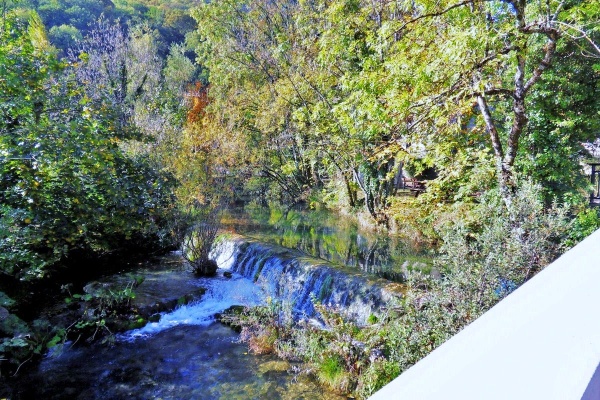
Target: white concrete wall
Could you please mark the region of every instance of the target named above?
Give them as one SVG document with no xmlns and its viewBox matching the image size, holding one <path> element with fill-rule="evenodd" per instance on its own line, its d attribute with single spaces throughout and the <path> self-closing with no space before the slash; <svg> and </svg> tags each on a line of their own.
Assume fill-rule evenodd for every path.
<svg viewBox="0 0 600 400">
<path fill-rule="evenodd" d="M 473 399 L 490 400 L 541 399 L 545 400 L 600 399 L 600 230 L 561 257 L 474 322 L 371 397 L 372 400 L 396 399 L 418 400 L 423 399 Z"/>
</svg>

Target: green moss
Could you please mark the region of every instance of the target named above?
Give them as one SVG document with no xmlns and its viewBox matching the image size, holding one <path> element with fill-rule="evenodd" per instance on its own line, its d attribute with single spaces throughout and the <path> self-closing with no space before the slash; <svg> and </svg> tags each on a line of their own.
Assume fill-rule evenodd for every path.
<svg viewBox="0 0 600 400">
<path fill-rule="evenodd" d="M 0 321 L 0 332 L 6 336 L 13 336 L 29 332 L 29 328 L 27 324 L 17 316 L 13 314 L 9 314 Z"/>
<path fill-rule="evenodd" d="M 319 367 L 320 375 L 324 379 L 329 381 L 333 381 L 339 374 L 343 372 L 343 367 L 341 363 L 337 357 L 327 356 L 323 361 Z"/>
<path fill-rule="evenodd" d="M 344 370 L 343 362 L 336 356 L 326 356 L 318 366 L 318 377 L 319 381 L 334 390 L 343 393 L 349 392 L 350 386 L 351 378 L 348 372 Z"/>
<path fill-rule="evenodd" d="M 263 268 L 267 258 L 267 256 L 266 256 L 262 258 L 257 262 L 257 269 L 253 277 L 253 281 L 256 282 L 260 276 L 260 274 Z"/>
</svg>

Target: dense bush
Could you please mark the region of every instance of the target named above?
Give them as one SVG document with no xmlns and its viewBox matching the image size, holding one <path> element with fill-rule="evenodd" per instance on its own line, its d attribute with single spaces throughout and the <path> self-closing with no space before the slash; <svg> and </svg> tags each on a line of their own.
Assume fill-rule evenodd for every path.
<svg viewBox="0 0 600 400">
<path fill-rule="evenodd" d="M 0 204 L 0 272 L 18 279 L 42 278 L 47 272 L 48 268 L 76 250 L 101 255 L 124 247 L 156 242 L 160 233 L 158 225 L 173 199 L 170 195 L 173 179 L 153 169 L 144 157 L 131 157 L 122 150 L 119 143 L 128 140 L 127 132 L 116 125 L 110 103 L 91 102 L 73 77 L 73 68 L 58 61 L 45 38 L 43 27 L 34 14 L 28 23 L 9 17 L 0 33 L 0 92 L 0 129 L 3 133 L 0 139 Z"/>
<path fill-rule="evenodd" d="M 82 263 L 77 261 L 137 250 L 156 250 L 170 244 L 171 238 L 165 223 L 172 211 L 174 178 L 156 168 L 146 154 L 125 152 L 123 144 L 138 136 L 130 126 L 124 126 L 117 117 L 120 112 L 107 97 L 90 99 L 82 82 L 78 81 L 76 71 L 80 66 L 59 61 L 55 50 L 48 42 L 43 24 L 36 13 L 21 13 L 4 15 L 0 32 L 0 289 L 15 295 L 16 302 L 4 301 L 0 304 L 0 376 L 9 370 L 13 375 L 27 361 L 39 359 L 47 349 L 59 343 L 75 330 L 94 336 L 101 330 L 105 330 L 125 312 L 132 294 L 131 287 L 104 293 L 97 292 L 72 299 L 86 303 L 84 316 L 70 327 L 54 326 L 45 320 L 29 320 L 36 317 L 22 305 L 32 301 L 21 298 L 24 293 L 37 295 L 57 283 L 51 275 L 60 268 L 63 276 L 82 275 Z M 89 277 L 102 271 L 85 271 Z"/>
<path fill-rule="evenodd" d="M 575 218 L 571 229 L 569 233 L 569 237 L 567 241 L 567 245 L 572 246 L 584 239 L 595 231 L 600 228 L 600 217 L 598 209 L 594 208 L 585 208 L 578 213 Z"/>
</svg>

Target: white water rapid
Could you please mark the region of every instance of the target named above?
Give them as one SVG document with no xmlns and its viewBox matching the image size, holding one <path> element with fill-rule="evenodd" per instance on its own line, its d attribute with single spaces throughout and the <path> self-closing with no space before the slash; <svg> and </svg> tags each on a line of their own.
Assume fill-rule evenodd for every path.
<svg viewBox="0 0 600 400">
<path fill-rule="evenodd" d="M 178 325 L 196 325 L 207 326 L 215 321 L 215 314 L 219 313 L 234 305 L 240 305 L 249 306 L 260 305 L 264 298 L 261 288 L 250 280 L 234 273 L 231 278 L 224 278 L 221 272 L 218 277 L 198 279 L 198 286 L 206 288 L 206 292 L 200 300 L 180 307 L 170 312 L 163 314 L 158 322 L 152 322 L 141 328 L 130 331 L 120 336 L 120 340 L 131 340 L 149 336 Z"/>
</svg>

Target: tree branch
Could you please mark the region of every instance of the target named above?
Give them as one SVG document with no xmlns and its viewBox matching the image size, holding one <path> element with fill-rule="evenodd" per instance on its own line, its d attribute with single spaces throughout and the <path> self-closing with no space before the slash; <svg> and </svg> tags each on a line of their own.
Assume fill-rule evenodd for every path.
<svg viewBox="0 0 600 400">
<path fill-rule="evenodd" d="M 542 74 L 550 65 L 554 54 L 556 49 L 556 35 L 551 35 L 545 47 L 545 53 L 543 58 L 540 63 L 534 71 L 532 75 L 524 86 L 523 91 L 525 95 L 529 90 L 540 78 Z"/>
<path fill-rule="evenodd" d="M 599 55 L 595 57 L 600 57 L 600 46 L 595 43 L 585 31 L 579 28 L 569 24 L 559 21 L 555 21 L 555 22 L 568 28 L 576 31 L 580 33 L 581 34 L 581 38 L 584 38 L 592 47 L 598 54 Z M 571 36 L 572 38 L 572 35 L 568 35 Z"/>
<path fill-rule="evenodd" d="M 395 30 L 389 35 L 387 37 L 388 40 L 391 37 L 400 33 L 409 25 L 417 22 L 422 19 L 435 17 L 443 15 L 454 9 L 470 4 L 474 3 L 474 0 L 466 0 L 461 2 L 460 2 L 450 6 L 443 10 L 437 12 L 426 14 L 421 15 L 410 20 L 405 22 L 401 27 Z"/>
<path fill-rule="evenodd" d="M 496 157 L 497 163 L 499 162 L 501 164 L 504 154 L 498 131 L 492 118 L 490 110 L 484 97 L 480 95 L 477 98 L 477 102 L 479 106 L 481 113 L 483 117 L 489 134 L 492 142 L 492 146 Z"/>
</svg>

